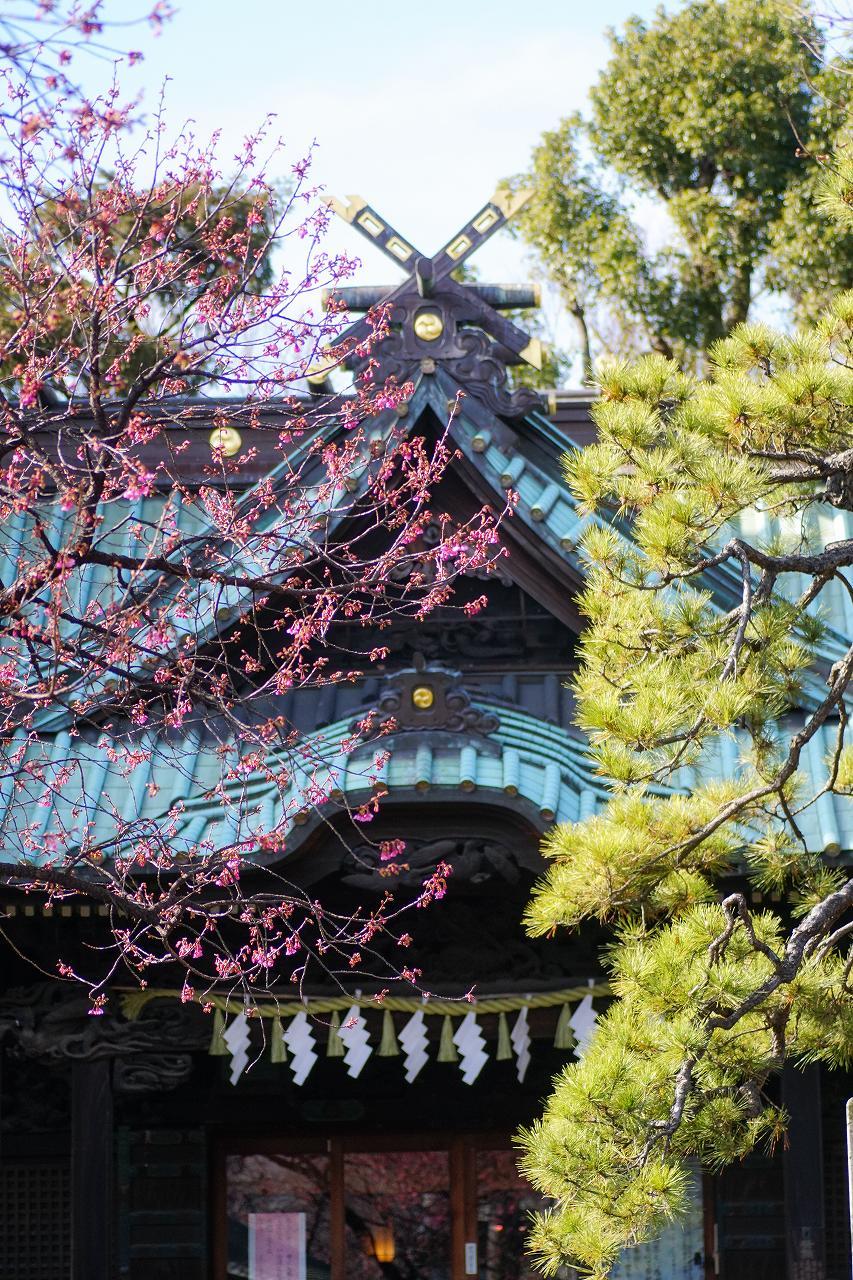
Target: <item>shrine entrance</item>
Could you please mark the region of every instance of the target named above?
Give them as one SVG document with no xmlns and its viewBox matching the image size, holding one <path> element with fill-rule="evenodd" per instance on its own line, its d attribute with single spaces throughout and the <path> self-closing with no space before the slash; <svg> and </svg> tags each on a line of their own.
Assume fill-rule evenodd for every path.
<svg viewBox="0 0 853 1280">
<path fill-rule="evenodd" d="M 538 1206 L 537 1194 L 518 1176 L 515 1154 L 504 1138 L 430 1136 L 426 1139 L 399 1136 L 332 1139 L 308 1142 L 270 1140 L 248 1148 L 232 1143 L 223 1148 L 218 1159 L 215 1280 L 462 1280 L 533 1280 L 534 1274 L 523 1247 L 531 1211 Z"/>
</svg>

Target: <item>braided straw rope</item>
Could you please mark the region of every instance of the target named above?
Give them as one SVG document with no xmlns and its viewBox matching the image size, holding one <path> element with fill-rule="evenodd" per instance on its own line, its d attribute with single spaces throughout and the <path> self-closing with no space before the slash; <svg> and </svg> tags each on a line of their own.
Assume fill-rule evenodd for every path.
<svg viewBox="0 0 853 1280">
<path fill-rule="evenodd" d="M 602 997 L 610 994 L 609 983 L 599 982 L 545 992 L 529 994 L 490 995 L 467 1000 L 464 996 L 454 999 L 430 997 L 388 995 L 381 1000 L 363 996 L 356 998 L 351 994 L 331 997 L 257 1002 L 248 1011 L 242 998 L 216 994 L 194 996 L 193 1002 L 230 1014 L 248 1012 L 249 1016 L 272 1018 L 293 1015 L 303 1012 L 310 1014 L 328 1014 L 347 1010 L 355 1004 L 366 1011 L 372 1009 L 411 1014 L 420 1009 L 426 1015 L 461 1015 L 472 1010 L 479 1015 L 504 1013 L 526 1009 L 550 1008 L 581 1000 L 585 996 Z M 120 1000 L 123 1015 L 130 1020 L 136 1019 L 148 1003 L 160 999 L 181 999 L 181 992 L 176 989 L 154 989 L 121 993 Z"/>
</svg>

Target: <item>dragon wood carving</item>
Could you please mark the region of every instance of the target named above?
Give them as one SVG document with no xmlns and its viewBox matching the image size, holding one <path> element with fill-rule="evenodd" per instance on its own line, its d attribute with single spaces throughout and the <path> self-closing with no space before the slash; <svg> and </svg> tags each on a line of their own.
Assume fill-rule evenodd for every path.
<svg viewBox="0 0 853 1280">
<path fill-rule="evenodd" d="M 199 1010 L 187 1010 L 176 1001 L 164 1001 L 147 1007 L 138 1020 L 128 1020 L 108 1012 L 93 1018 L 87 995 L 60 984 L 48 983 L 13 989 L 4 994 L 0 1023 L 0 1043 L 15 1056 L 53 1064 L 109 1058 L 115 1060 L 114 1084 L 118 1090 L 133 1092 L 174 1087 L 190 1076 L 193 1052 L 208 1048 L 210 1029 Z"/>
</svg>

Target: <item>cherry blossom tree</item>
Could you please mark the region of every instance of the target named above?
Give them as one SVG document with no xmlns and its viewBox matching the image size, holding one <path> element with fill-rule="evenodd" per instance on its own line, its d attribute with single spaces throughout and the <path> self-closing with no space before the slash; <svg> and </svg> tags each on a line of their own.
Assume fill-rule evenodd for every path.
<svg viewBox="0 0 853 1280">
<path fill-rule="evenodd" d="M 412 387 L 383 382 L 375 357 L 348 387 L 332 391 L 331 375 L 353 357 L 363 370 L 388 323 L 382 310 L 370 316 L 369 337 L 347 337 L 346 316 L 320 299 L 353 271 L 354 261 L 323 248 L 329 210 L 311 179 L 310 156 L 290 160 L 267 120 L 226 169 L 217 162 L 217 139 L 202 143 L 186 128 L 170 139 L 160 106 L 143 124 L 115 81 L 105 93 L 89 97 L 64 73 L 64 35 L 103 39 L 99 8 L 23 6 L 30 21 L 2 65 L 9 108 L 0 121 L 5 178 L 0 216 L 0 883 L 50 899 L 82 894 L 109 909 L 112 935 L 94 976 L 58 957 L 62 974 L 89 981 L 97 1009 L 117 971 L 147 982 L 162 965 L 181 967 L 187 998 L 224 981 L 250 995 L 284 977 L 370 965 L 376 941 L 407 942 L 400 913 L 443 894 L 447 868 L 441 868 L 405 903 L 385 898 L 366 915 L 329 912 L 276 871 L 297 822 L 310 810 L 348 809 L 337 762 L 378 735 L 370 715 L 336 739 L 299 732 L 281 711 L 287 693 L 352 681 L 383 658 L 382 631 L 402 615 L 417 619 L 448 606 L 459 574 L 486 571 L 497 553 L 497 514 L 484 510 L 459 523 L 433 503 L 433 494 L 454 453 L 446 427 L 429 441 L 407 433 L 404 407 Z M 372 799 L 347 816 L 363 824 L 374 815 L 384 744 L 365 745 L 364 781 Z M 376 849 L 391 869 L 405 856 L 402 841 Z M 222 811 L 214 830 L 199 817 L 200 798 Z M 308 393 L 305 375 L 323 384 L 321 394 Z"/>
</svg>

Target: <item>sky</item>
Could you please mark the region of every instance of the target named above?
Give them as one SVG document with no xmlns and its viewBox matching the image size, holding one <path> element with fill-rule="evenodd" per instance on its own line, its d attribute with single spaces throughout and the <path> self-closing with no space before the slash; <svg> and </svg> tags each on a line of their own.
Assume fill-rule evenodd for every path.
<svg viewBox="0 0 853 1280">
<path fill-rule="evenodd" d="M 419 0 L 412 2 L 329 0 L 313 5 L 283 0 L 178 0 L 176 14 L 156 39 L 142 26 L 119 36 L 145 56 L 132 82 L 152 105 L 166 76 L 168 117 L 172 126 L 194 118 L 202 136 L 221 128 L 223 156 L 233 155 L 241 137 L 271 111 L 294 159 L 316 138 L 315 177 L 333 194 L 360 193 L 424 252 L 434 251 L 487 200 L 501 178 L 523 168 L 539 135 L 569 112 L 584 108 L 588 90 L 607 57 L 606 26 L 621 26 L 633 12 L 650 17 L 656 5 L 645 0 L 538 0 L 534 7 L 528 0 Z M 522 250 L 505 233 L 477 256 L 483 279 L 524 279 Z M 361 278 L 375 282 L 394 268 L 349 228 L 341 225 L 335 239 L 366 260 Z M 107 14 L 123 16 L 135 0 L 108 0 Z"/>
<path fill-rule="evenodd" d="M 276 131 L 287 142 L 286 156 L 296 161 L 315 140 L 314 179 L 333 195 L 361 194 L 419 250 L 432 254 L 485 203 L 502 178 L 523 169 L 539 136 L 571 111 L 584 109 L 589 88 L 607 59 L 606 27 L 621 27 L 634 12 L 651 18 L 655 0 L 490 0 L 399 0 L 323 0 L 313 5 L 284 0 L 175 0 L 177 13 L 156 38 L 143 26 L 112 32 L 116 46 L 140 49 L 145 58 L 136 70 L 123 72 L 123 85 L 144 94 L 144 103 L 153 106 L 167 77 L 167 118 L 173 129 L 192 118 L 201 137 L 222 130 L 221 153 L 226 161 L 268 112 L 276 113 Z M 532 276 L 523 245 L 501 231 L 472 259 L 484 281 L 524 281 Z M 353 281 L 384 284 L 400 276 L 390 262 L 348 226 L 335 219 L 327 248 L 356 254 L 363 262 Z M 553 293 L 545 302 L 547 328 L 562 345 L 570 336 Z M 106 0 L 106 15 L 115 20 L 146 9 L 143 0 Z"/>
</svg>

